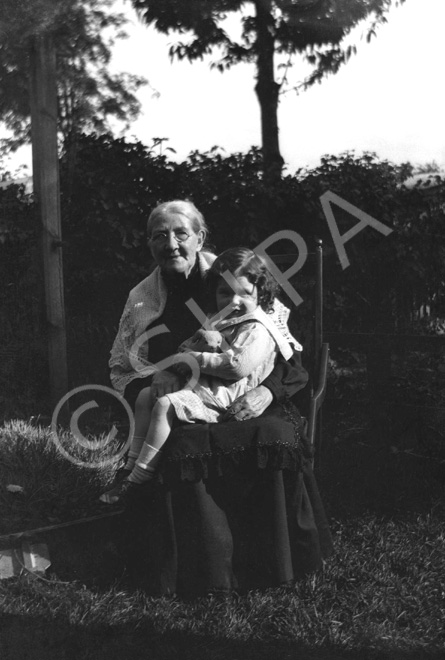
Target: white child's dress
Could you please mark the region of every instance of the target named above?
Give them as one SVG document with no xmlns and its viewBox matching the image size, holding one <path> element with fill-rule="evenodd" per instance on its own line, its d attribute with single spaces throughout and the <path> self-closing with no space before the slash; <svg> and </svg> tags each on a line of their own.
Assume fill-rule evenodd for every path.
<svg viewBox="0 0 445 660">
<path fill-rule="evenodd" d="M 220 321 L 212 328 L 221 332 L 229 347 L 221 353 L 197 353 L 196 357 L 200 368 L 200 377 L 195 385 L 167 395 L 175 409 L 176 415 L 180 421 L 191 423 L 198 421 L 211 423 L 218 422 L 225 409 L 241 395 L 258 386 L 273 370 L 277 355 L 280 351 L 286 360 L 292 356 L 291 346 L 265 312 L 259 306 L 255 311 L 236 318 Z M 298 343 L 294 340 L 296 348 Z"/>
</svg>

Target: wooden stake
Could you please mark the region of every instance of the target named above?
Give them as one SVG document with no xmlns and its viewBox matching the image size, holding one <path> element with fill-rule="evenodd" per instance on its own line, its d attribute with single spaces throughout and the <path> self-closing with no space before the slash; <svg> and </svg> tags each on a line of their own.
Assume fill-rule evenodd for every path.
<svg viewBox="0 0 445 660">
<path fill-rule="evenodd" d="M 59 178 L 57 139 L 57 107 L 56 62 L 55 48 L 50 34 L 43 34 L 33 38 L 30 73 L 31 124 L 33 157 L 33 184 L 42 225 L 42 245 L 44 276 L 51 404 L 53 408 L 68 389 L 65 316 L 64 306 Z"/>
</svg>

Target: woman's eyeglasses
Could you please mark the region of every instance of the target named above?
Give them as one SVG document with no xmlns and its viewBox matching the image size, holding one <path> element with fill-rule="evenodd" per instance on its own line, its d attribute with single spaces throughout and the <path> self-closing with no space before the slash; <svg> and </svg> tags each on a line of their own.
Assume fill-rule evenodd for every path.
<svg viewBox="0 0 445 660">
<path fill-rule="evenodd" d="M 185 230 L 179 230 L 172 232 L 165 232 L 167 231 L 156 232 L 152 235 L 150 240 L 155 243 L 159 245 L 166 243 L 169 239 L 170 234 L 173 234 L 174 238 L 177 243 L 182 243 L 186 241 L 190 236 Z"/>
</svg>

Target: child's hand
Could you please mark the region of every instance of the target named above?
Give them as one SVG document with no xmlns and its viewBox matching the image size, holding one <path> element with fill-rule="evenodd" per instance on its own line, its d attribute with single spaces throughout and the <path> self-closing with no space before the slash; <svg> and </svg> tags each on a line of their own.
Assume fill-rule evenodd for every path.
<svg viewBox="0 0 445 660">
<path fill-rule="evenodd" d="M 187 364 L 183 362 L 177 362 L 170 367 L 175 373 L 185 378 L 187 378 L 190 374 L 190 366 Z"/>
<path fill-rule="evenodd" d="M 173 362 L 170 367 L 174 372 L 187 379 L 193 374 L 196 376 L 199 375 L 199 369 L 198 360 L 201 354 L 197 352 L 194 352 L 189 350 L 189 351 L 177 354 L 173 356 Z"/>
</svg>

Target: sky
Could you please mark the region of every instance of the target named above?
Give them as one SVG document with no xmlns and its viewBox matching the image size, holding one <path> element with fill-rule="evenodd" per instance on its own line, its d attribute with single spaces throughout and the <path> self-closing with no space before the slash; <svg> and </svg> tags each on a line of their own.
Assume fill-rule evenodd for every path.
<svg viewBox="0 0 445 660">
<path fill-rule="evenodd" d="M 445 166 L 444 118 L 445 114 L 445 88 L 443 81 L 445 58 L 443 35 L 445 20 L 445 0 L 406 0 L 405 4 L 391 11 L 386 25 L 382 26 L 369 45 L 362 36 L 363 29 L 359 28 L 353 36 L 359 52 L 339 73 L 300 94 L 290 91 L 281 97 L 279 116 L 281 149 L 289 170 L 318 164 L 322 155 L 339 153 L 346 150 L 375 151 L 379 157 L 398 162 L 426 163 L 434 160 L 440 165 Z M 146 77 L 161 96 L 154 98 L 152 88 L 143 91 L 144 113 L 130 131 L 147 145 L 155 137 L 166 137 L 180 160 L 194 149 L 206 150 L 217 144 L 229 152 L 248 150 L 251 145 L 260 145 L 260 112 L 254 89 L 254 67 L 240 64 L 224 74 L 210 69 L 209 62 L 169 62 L 168 47 L 177 37 L 160 35 L 136 21 L 131 39 L 121 44 L 116 54 L 119 65 Z M 290 75 L 294 85 L 303 79 L 306 70 L 301 60 L 297 59 Z"/>
<path fill-rule="evenodd" d="M 399 163 L 409 161 L 416 165 L 435 161 L 445 169 L 445 150 L 444 129 L 445 105 L 443 27 L 445 23 L 445 0 L 406 0 L 404 5 L 391 11 L 386 25 L 380 27 L 375 38 L 368 44 L 363 36 L 363 28 L 358 28 L 351 37 L 359 51 L 339 72 L 304 92 L 289 91 L 281 96 L 279 112 L 280 146 L 288 171 L 317 166 L 324 154 L 337 154 L 347 150 L 376 152 L 379 157 Z M 255 72 L 253 65 L 238 65 L 224 74 L 210 68 L 209 63 L 217 57 L 194 63 L 170 61 L 168 48 L 178 37 L 161 35 L 140 23 L 127 0 L 119 0 L 117 6 L 121 6 L 132 22 L 127 28 L 130 38 L 115 45 L 113 64 L 114 69 L 145 76 L 151 84 L 138 93 L 143 109 L 142 115 L 124 135 L 130 139 L 135 138 L 150 146 L 154 138 L 168 138 L 164 144 L 177 152 L 171 158 L 183 161 L 192 150 L 206 151 L 217 145 L 229 153 L 246 151 L 253 145 L 260 146 L 260 109 L 254 92 Z M 290 86 L 296 86 L 309 71 L 298 57 L 290 73 Z M 237 18 L 229 26 L 236 30 Z"/>
</svg>

